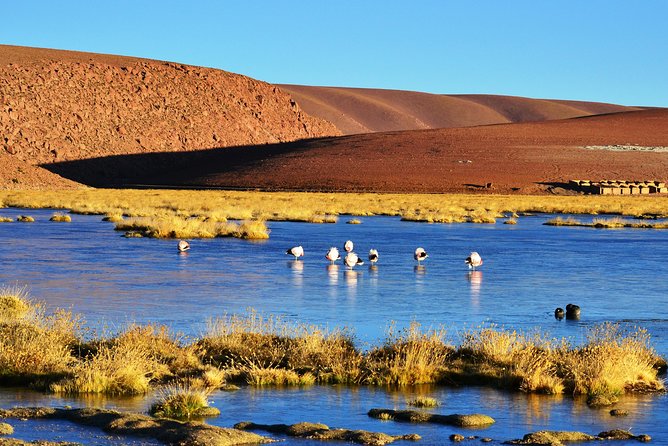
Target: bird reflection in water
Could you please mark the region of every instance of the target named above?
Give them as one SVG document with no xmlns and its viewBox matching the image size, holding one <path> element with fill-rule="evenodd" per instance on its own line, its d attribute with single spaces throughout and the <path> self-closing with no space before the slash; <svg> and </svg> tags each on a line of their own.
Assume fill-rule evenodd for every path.
<svg viewBox="0 0 668 446">
<path fill-rule="evenodd" d="M 303 273 L 304 265 L 303 261 L 295 259 L 287 262 L 288 267 L 292 270 L 293 284 L 299 287 L 303 286 Z"/>
<path fill-rule="evenodd" d="M 338 277 L 339 265 L 333 264 L 328 264 L 327 267 L 326 267 L 330 285 L 336 285 L 338 282 Z"/>
<path fill-rule="evenodd" d="M 483 272 L 478 270 L 474 270 L 467 273 L 467 279 L 470 284 L 470 290 L 471 302 L 474 307 L 479 307 L 480 303 L 480 294 L 483 276 Z"/>
<path fill-rule="evenodd" d="M 345 270 L 344 273 L 345 283 L 350 287 L 354 287 L 357 285 L 358 279 L 358 271 L 350 270 Z"/>
<path fill-rule="evenodd" d="M 426 266 L 422 264 L 419 264 L 414 266 L 414 273 L 419 276 L 424 276 L 426 273 Z"/>
</svg>

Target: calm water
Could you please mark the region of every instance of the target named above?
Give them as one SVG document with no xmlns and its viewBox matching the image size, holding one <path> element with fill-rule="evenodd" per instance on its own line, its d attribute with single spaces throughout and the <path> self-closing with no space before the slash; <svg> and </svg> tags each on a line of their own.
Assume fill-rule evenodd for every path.
<svg viewBox="0 0 668 446">
<path fill-rule="evenodd" d="M 391 321 L 402 327 L 416 320 L 426 327 L 446 327 L 454 341 L 463 331 L 484 324 L 496 324 L 513 329 L 545 331 L 580 343 L 587 328 L 607 320 L 648 329 L 658 353 L 668 356 L 668 230 L 603 230 L 542 226 L 550 216 L 522 217 L 517 225 L 427 224 L 405 222 L 389 217 L 363 218 L 362 225 L 347 225 L 345 215 L 338 224 L 270 223 L 271 240 L 257 243 L 233 239 L 193 240 L 188 254 L 178 254 L 174 240 L 125 239 L 97 216 L 72 215 L 73 223 L 48 223 L 52 210 L 0 209 L 0 216 L 33 215 L 36 223 L 0 223 L 0 284 L 27 284 L 32 296 L 53 308 L 67 308 L 84 315 L 89 326 L 117 331 L 131 322 L 158 322 L 186 335 L 201 336 L 209 318 L 231 313 L 245 313 L 248 309 L 322 326 L 352 328 L 361 347 L 379 343 Z M 539 429 L 581 429 L 593 434 L 616 426 L 668 440 L 668 404 L 665 396 L 626 397 L 620 404 L 628 407 L 633 415 L 619 420 L 567 398 L 514 395 L 481 389 L 423 388 L 411 390 L 435 396 L 444 402 L 438 413 L 481 411 L 498 419 L 495 426 L 474 434 L 505 440 Z M 314 387 L 309 389 L 271 390 L 248 389 L 214 396 L 224 415 L 208 422 L 226 427 L 242 420 L 271 423 L 275 422 L 320 421 L 331 426 L 377 430 L 392 433 L 418 432 L 426 438 L 421 444 L 439 444 L 457 429 L 378 422 L 365 416 L 370 407 L 404 407 L 409 395 L 365 388 Z M 143 410 L 148 400 L 65 400 L 5 390 L 0 395 L 0 405 L 25 404 L 14 400 L 28 397 L 40 404 L 102 405 Z M 341 264 L 330 266 L 323 256 L 329 246 L 341 247 L 346 239 L 355 241 L 355 251 L 365 258 L 370 247 L 379 249 L 380 260 L 374 269 L 365 264 L 350 271 Z M 582 307 L 581 321 L 555 321 L 553 310 L 572 302 Z M 463 260 L 474 249 L 485 258 L 481 270 L 470 274 Z M 411 255 L 418 245 L 424 247 L 431 257 L 418 269 Z M 299 243 L 307 252 L 303 260 L 293 261 L 283 251 Z M 85 443 L 109 444 L 114 439 L 100 438 Z"/>
</svg>

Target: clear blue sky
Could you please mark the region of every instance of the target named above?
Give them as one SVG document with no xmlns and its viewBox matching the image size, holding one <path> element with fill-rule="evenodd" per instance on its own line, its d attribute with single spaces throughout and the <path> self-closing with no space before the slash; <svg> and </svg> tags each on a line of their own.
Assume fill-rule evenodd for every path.
<svg viewBox="0 0 668 446">
<path fill-rule="evenodd" d="M 205 1 L 163 1 L 29 1 L 3 1 L 0 43 L 137 56 L 219 68 L 275 83 L 387 88 L 442 93 L 483 93 L 598 101 L 635 105 L 668 106 L 668 0 L 623 1 L 619 0 L 523 0 L 397 1 L 393 0 Z"/>
</svg>

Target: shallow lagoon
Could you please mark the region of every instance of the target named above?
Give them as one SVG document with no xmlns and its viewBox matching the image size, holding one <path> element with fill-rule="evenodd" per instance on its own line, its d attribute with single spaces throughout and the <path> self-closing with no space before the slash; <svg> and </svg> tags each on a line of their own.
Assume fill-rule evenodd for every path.
<svg viewBox="0 0 668 446">
<path fill-rule="evenodd" d="M 72 223 L 48 222 L 52 210 L 1 209 L 0 216 L 34 215 L 36 223 L 0 223 L 0 284 L 27 284 L 34 299 L 45 301 L 49 308 L 67 308 L 84 315 L 88 326 L 115 331 L 130 323 L 158 322 L 190 336 L 199 336 L 206 328 L 206 319 L 228 313 L 244 313 L 250 308 L 298 322 L 353 329 L 361 346 L 380 343 L 391 320 L 401 327 L 418 320 L 425 327 L 445 326 L 455 341 L 463 331 L 484 324 L 496 324 L 512 329 L 544 331 L 580 342 L 587 328 L 607 320 L 646 327 L 659 354 L 668 355 L 668 231 L 629 229 L 604 230 L 542 226 L 550 216 L 521 217 L 516 225 L 410 223 L 391 217 L 362 217 L 362 225 L 348 225 L 343 215 L 337 224 L 270 222 L 271 239 L 260 243 L 234 239 L 192 240 L 189 253 L 178 254 L 174 240 L 125 239 L 99 216 L 72 215 Z M 375 388 L 315 387 L 303 389 L 244 389 L 235 393 L 220 393 L 212 397 L 224 415 L 208 422 L 226 427 L 244 419 L 265 423 L 319 421 L 334 427 L 359 428 L 395 433 L 418 432 L 426 438 L 419 444 L 440 444 L 460 429 L 443 426 L 420 426 L 369 419 L 365 413 L 372 407 L 403 408 L 416 391 L 442 400 L 438 413 L 483 412 L 498 419 L 494 427 L 465 433 L 505 440 L 539 429 L 579 429 L 592 433 L 616 427 L 652 435 L 658 442 L 668 438 L 668 402 L 665 396 L 625 397 L 617 407 L 628 407 L 631 417 L 611 418 L 605 410 L 594 410 L 567 397 L 530 396 L 476 388 L 454 389 L 428 387 L 398 392 Z M 135 410 L 146 409 L 148 399 L 63 399 L 31 393 L 2 390 L 0 404 L 5 408 L 27 398 L 34 404 L 104 405 Z M 366 264 L 349 271 L 341 264 L 330 266 L 323 256 L 330 245 L 341 246 L 346 239 L 352 239 L 363 258 L 372 246 L 380 251 L 380 261 L 375 269 Z M 581 321 L 555 321 L 553 310 L 574 302 L 582 307 Z M 481 253 L 485 262 L 480 271 L 470 274 L 462 261 L 473 249 Z M 302 244 L 306 252 L 304 260 L 294 261 L 284 254 L 286 247 Z M 411 255 L 417 246 L 423 246 L 431 257 L 418 269 Z M 87 444 L 108 444 L 109 439 L 87 440 Z M 309 444 L 303 440 L 290 440 L 296 444 Z"/>
</svg>

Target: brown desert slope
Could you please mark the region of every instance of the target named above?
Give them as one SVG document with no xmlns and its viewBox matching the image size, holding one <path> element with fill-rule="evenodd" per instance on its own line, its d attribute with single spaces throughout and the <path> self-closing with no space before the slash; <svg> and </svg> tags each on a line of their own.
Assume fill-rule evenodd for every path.
<svg viewBox="0 0 668 446">
<path fill-rule="evenodd" d="M 137 58 L 45 49 L 0 45 L 0 162 L 3 166 L 0 176 L 0 187 L 72 186 L 47 172 L 35 173 L 35 164 L 130 153 L 187 151 L 207 148 L 272 143 L 339 134 L 335 127 L 322 119 L 312 117 L 303 112 L 290 97 L 275 86 L 240 75 L 219 70 Z"/>
<path fill-rule="evenodd" d="M 520 97 L 489 95 L 443 95 L 395 90 L 287 85 L 279 85 L 281 89 L 289 93 L 306 112 L 334 123 L 340 131 L 346 135 L 373 132 L 461 127 L 506 123 L 552 120 L 608 113 L 639 110 L 639 108 L 611 104 L 577 101 L 533 99 Z"/>
<path fill-rule="evenodd" d="M 656 109 L 543 122 L 494 125 L 464 128 L 376 133 L 298 141 L 289 143 L 172 154 L 158 154 L 108 158 L 50 165 L 49 169 L 72 179 L 94 185 L 125 185 L 142 183 L 155 185 L 234 188 L 257 188 L 271 190 L 414 192 L 466 192 L 482 190 L 495 193 L 545 193 L 549 185 L 575 179 L 665 180 L 668 176 L 668 153 L 660 148 L 668 149 L 668 109 Z M 659 149 L 652 152 L 599 150 L 584 149 L 593 146 L 634 145 Z M 488 183 L 493 183 L 490 189 L 482 189 Z"/>
</svg>

